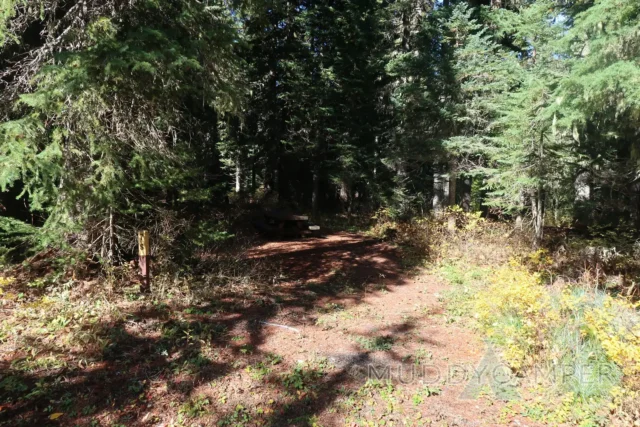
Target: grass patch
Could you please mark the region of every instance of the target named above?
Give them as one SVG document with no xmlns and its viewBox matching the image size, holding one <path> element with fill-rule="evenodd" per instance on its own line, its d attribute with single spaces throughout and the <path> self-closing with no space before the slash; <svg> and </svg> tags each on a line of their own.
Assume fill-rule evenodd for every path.
<svg viewBox="0 0 640 427">
<path fill-rule="evenodd" d="M 394 418 L 396 418 L 402 396 L 400 392 L 390 380 L 386 380 L 368 379 L 365 384 L 358 389 L 347 394 L 341 403 L 342 408 L 348 413 L 347 421 L 346 425 L 361 425 L 365 426 L 374 425 L 395 425 Z"/>
<path fill-rule="evenodd" d="M 347 310 L 343 304 L 329 303 L 317 310 L 322 313 L 316 320 L 316 325 L 324 328 L 325 329 L 331 329 L 338 326 L 340 322 L 352 320 L 357 318 L 360 316 L 360 312 L 356 309 Z"/>
<path fill-rule="evenodd" d="M 210 403 L 209 399 L 205 395 L 200 395 L 195 398 L 191 399 L 183 404 L 178 411 L 179 419 L 186 418 L 193 418 L 200 417 L 207 414 Z"/>
<path fill-rule="evenodd" d="M 433 387 L 425 385 L 412 395 L 412 401 L 415 406 L 418 406 L 424 403 L 427 398 L 433 396 L 441 394 L 442 390 L 438 387 Z"/>
<path fill-rule="evenodd" d="M 67 365 L 66 361 L 56 356 L 47 356 L 43 357 L 31 358 L 29 357 L 12 361 L 11 365 L 11 369 L 22 372 L 27 372 L 31 373 L 44 370 L 58 369 L 66 367 Z"/>
<path fill-rule="evenodd" d="M 282 373 L 282 383 L 290 392 L 294 392 L 299 397 L 306 397 L 311 392 L 313 392 L 321 386 L 321 378 L 325 376 L 330 366 L 326 358 L 322 358 L 317 360 L 313 360 L 305 363 L 298 363 L 290 372 Z"/>
<path fill-rule="evenodd" d="M 392 349 L 394 343 L 394 339 L 392 337 L 388 336 L 366 337 L 364 336 L 354 336 L 354 341 L 360 345 L 364 349 L 368 351 L 388 351 Z"/>
<path fill-rule="evenodd" d="M 238 404 L 231 413 L 225 416 L 218 422 L 217 426 L 226 426 L 239 427 L 251 425 L 253 421 L 253 418 L 250 412 L 244 405 Z"/>
<path fill-rule="evenodd" d="M 447 322 L 453 322 L 464 321 L 473 314 L 475 298 L 479 290 L 486 286 L 490 270 L 485 267 L 470 266 L 456 261 L 445 262 L 436 267 L 435 274 L 444 280 L 453 285 L 450 290 L 444 291 L 440 301 L 445 304 L 445 309 L 447 316 Z"/>
<path fill-rule="evenodd" d="M 416 350 L 415 354 L 412 357 L 414 365 L 418 366 L 426 363 L 426 361 L 430 360 L 433 358 L 433 354 L 429 351 L 423 348 L 419 348 L 421 349 Z"/>
<path fill-rule="evenodd" d="M 248 372 L 253 379 L 258 381 L 262 381 L 272 373 L 272 367 L 281 363 L 282 361 L 282 357 L 278 355 L 272 353 L 268 353 L 263 361 L 258 362 L 255 364 L 246 367 L 244 371 Z"/>
</svg>

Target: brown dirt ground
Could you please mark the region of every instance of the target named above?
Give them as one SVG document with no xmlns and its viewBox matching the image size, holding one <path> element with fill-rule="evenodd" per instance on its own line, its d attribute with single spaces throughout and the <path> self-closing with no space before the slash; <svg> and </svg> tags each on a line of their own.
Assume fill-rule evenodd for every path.
<svg viewBox="0 0 640 427">
<path fill-rule="evenodd" d="M 294 300 L 299 302 L 300 292 L 309 292 L 314 305 L 311 309 L 305 304 L 284 304 L 267 322 L 282 326 L 248 323 L 236 327 L 231 334 L 255 337 L 259 328 L 260 342 L 250 339 L 242 342 L 252 343 L 258 352 L 279 354 L 288 366 L 325 357 L 333 364 L 333 369 L 322 381 L 319 394 L 309 402 L 285 411 L 289 415 L 315 415 L 321 426 L 359 425 L 365 420 L 386 421 L 399 425 L 496 425 L 503 404 L 491 398 L 467 399 L 459 398 L 485 351 L 485 345 L 479 337 L 469 330 L 447 323 L 441 296 L 448 286 L 422 270 L 410 275 L 403 274 L 398 253 L 392 245 L 349 233 L 339 233 L 320 239 L 267 242 L 247 252 L 246 258 L 268 260 L 281 266 L 288 279 L 282 286 L 289 288 Z M 386 366 L 399 396 L 392 415 L 374 406 L 353 411 L 337 409 L 345 392 L 338 389 L 356 390 L 366 382 L 366 375 L 374 373 L 369 366 L 384 375 Z M 355 341 L 357 336 L 372 337 L 389 337 L 394 343 L 390 351 L 368 351 Z M 425 384 L 443 389 L 441 394 L 424 399 L 424 403 L 415 405 L 409 397 Z M 266 400 L 264 394 L 257 390 L 251 395 L 236 400 L 246 406 L 258 405 Z M 237 381 L 231 380 L 220 387 L 238 392 Z M 277 419 L 277 425 L 290 425 L 291 420 L 281 414 Z M 332 291 L 332 282 L 341 282 L 341 291 L 336 294 Z M 416 365 L 416 354 L 427 355 L 420 365 Z M 281 326 L 293 327 L 295 331 Z"/>
<path fill-rule="evenodd" d="M 280 276 L 271 288 L 252 295 L 231 296 L 194 311 L 176 309 L 178 316 L 148 306 L 137 308 L 126 323 L 103 326 L 106 332 L 119 338 L 99 356 L 70 372 L 64 372 L 63 391 L 76 397 L 79 406 L 95 408 L 92 417 L 59 418 L 52 425 L 88 425 L 88 420 L 100 420 L 98 425 L 167 426 L 173 425 L 284 426 L 429 425 L 457 426 L 532 425 L 508 412 L 505 419 L 503 403 L 489 396 L 467 399 L 460 398 L 473 370 L 484 356 L 485 344 L 474 332 L 449 322 L 440 297 L 448 287 L 425 271 L 403 272 L 400 254 L 392 245 L 354 234 L 337 233 L 327 237 L 289 241 L 265 242 L 246 251 L 245 262 L 269 263 Z M 223 333 L 200 339 L 187 338 L 179 345 L 160 352 L 163 331 L 185 325 L 196 331 L 205 325 Z M 394 389 L 363 387 L 372 366 L 381 374 L 387 368 Z M 32 417 L 40 409 L 18 405 L 3 413 L 23 422 L 40 419 L 39 425 L 46 425 L 47 418 Z M 181 410 L 189 399 L 207 399 L 206 410 L 193 417 Z M 441 393 L 414 401 L 415 394 L 426 386 Z M 367 348 L 366 343 L 375 340 L 391 347 L 385 351 Z M 193 369 L 194 355 L 206 357 L 207 362 Z M 139 389 L 126 386 L 134 379 Z"/>
</svg>

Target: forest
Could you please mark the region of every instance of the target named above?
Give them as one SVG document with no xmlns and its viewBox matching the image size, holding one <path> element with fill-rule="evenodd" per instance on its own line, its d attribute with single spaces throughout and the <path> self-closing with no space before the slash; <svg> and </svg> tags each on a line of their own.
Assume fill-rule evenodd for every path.
<svg viewBox="0 0 640 427">
<path fill-rule="evenodd" d="M 528 219 L 537 240 L 543 237 L 543 226 L 637 226 L 640 220 L 640 176 L 638 172 L 638 5 L 631 1 L 495 1 L 490 5 L 465 2 L 396 1 L 227 3 L 152 1 L 120 2 L 4 2 L 1 34 L 2 104 L 1 146 L 2 230 L 17 239 L 29 233 L 32 243 L 40 246 L 67 242 L 112 261 L 127 242 L 127 233 L 169 213 L 182 217 L 203 209 L 215 209 L 229 203 L 230 192 L 258 199 L 269 197 L 299 209 L 320 212 L 370 212 L 388 206 L 399 217 L 420 216 L 450 204 L 500 217 Z"/>
<path fill-rule="evenodd" d="M 0 425 L 140 426 L 144 425 L 315 426 L 352 425 L 509 425 L 533 420 L 541 425 L 640 425 L 640 22 L 640 1 L 631 0 L 0 0 L 0 354 Z M 493 382 L 474 397 L 485 409 L 464 409 L 463 386 L 447 377 L 430 384 L 358 376 L 364 366 L 445 366 L 502 362 L 519 395 L 504 397 Z M 266 208 L 305 215 L 322 227 L 322 238 L 266 239 L 251 226 Z M 138 231 L 150 231 L 152 264 L 151 289 L 143 289 L 138 272 Z M 444 344 L 438 346 L 423 336 L 430 329 Z M 556 374 L 563 362 L 571 365 L 569 373 Z"/>
</svg>

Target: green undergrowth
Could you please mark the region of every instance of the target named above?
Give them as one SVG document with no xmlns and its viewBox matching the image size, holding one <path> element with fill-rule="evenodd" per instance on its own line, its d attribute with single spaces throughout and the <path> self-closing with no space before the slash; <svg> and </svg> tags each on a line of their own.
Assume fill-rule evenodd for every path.
<svg viewBox="0 0 640 427">
<path fill-rule="evenodd" d="M 400 221 L 387 211 L 379 212 L 369 234 L 395 242 L 400 249 L 420 254 L 423 265 L 430 266 L 435 274 L 452 286 L 439 297 L 445 303 L 447 323 L 457 322 L 478 329 L 498 351 L 520 383 L 521 413 L 542 423 L 593 426 L 613 424 L 628 425 L 640 420 L 640 414 L 633 404 L 640 396 L 640 316 L 632 298 L 637 294 L 638 277 L 632 241 L 625 237 L 625 245 L 604 238 L 559 236 L 552 233 L 545 243 L 550 249 L 531 250 L 531 244 L 526 235 L 508 223 L 487 221 L 478 214 L 463 212 L 454 206 L 438 217 Z"/>
<path fill-rule="evenodd" d="M 443 293 L 440 299 L 446 303 L 447 322 L 464 322 L 469 315 L 473 312 L 473 302 L 478 290 L 486 281 L 489 273 L 489 269 L 483 267 L 463 265 L 458 262 L 453 261 L 442 263 L 436 270 L 437 275 L 452 285 L 452 287 Z"/>
<path fill-rule="evenodd" d="M 437 274 L 452 286 L 443 296 L 448 320 L 454 322 L 459 321 L 472 326 L 485 335 L 500 351 L 502 358 L 520 379 L 522 394 L 522 415 L 545 423 L 590 426 L 604 426 L 614 422 L 622 424 L 637 417 L 629 403 L 640 397 L 638 390 L 640 370 L 640 316 L 635 305 L 625 299 L 579 285 L 551 286 L 544 283 L 543 275 L 515 260 L 492 267 L 472 265 L 457 260 L 443 261 L 435 270 Z"/>
<path fill-rule="evenodd" d="M 388 351 L 392 349 L 394 342 L 393 337 L 387 336 L 377 336 L 373 337 L 361 336 L 355 336 L 354 341 L 360 345 L 364 350 L 371 351 Z"/>
</svg>

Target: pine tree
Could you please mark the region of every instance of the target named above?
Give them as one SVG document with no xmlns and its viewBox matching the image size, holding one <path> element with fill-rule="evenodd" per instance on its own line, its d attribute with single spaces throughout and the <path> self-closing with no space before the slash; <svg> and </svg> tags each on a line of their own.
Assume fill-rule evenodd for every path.
<svg viewBox="0 0 640 427">
<path fill-rule="evenodd" d="M 452 117 L 454 75 L 452 65 L 452 51 L 447 42 L 445 32 L 441 24 L 445 18 L 448 9 L 433 11 L 416 5 L 412 2 L 399 3 L 395 13 L 401 18 L 396 37 L 396 47 L 387 65 L 387 71 L 392 79 L 389 85 L 392 108 L 392 124 L 389 149 L 385 161 L 396 173 L 396 195 L 402 211 L 409 211 L 416 208 L 423 212 L 429 208 L 432 196 L 438 206 L 444 195 L 430 190 L 439 179 L 437 174 L 444 172 L 441 168 L 448 163 L 442 142 L 451 135 L 453 122 Z"/>
<path fill-rule="evenodd" d="M 520 85 L 522 77 L 522 71 L 515 53 L 502 48 L 494 39 L 490 31 L 472 16 L 477 11 L 461 3 L 454 7 L 450 17 L 445 24 L 450 42 L 455 48 L 454 60 L 455 80 L 454 132 L 452 137 L 445 141 L 445 146 L 450 155 L 456 159 L 460 173 L 466 175 L 466 184 L 463 190 L 462 203 L 466 209 L 470 209 L 471 183 L 474 178 L 482 182 L 485 176 L 484 168 L 492 156 L 492 138 L 498 134 L 497 120 L 500 116 L 500 106 L 505 94 L 517 89 Z"/>
<path fill-rule="evenodd" d="M 59 53 L 40 63 L 33 80 L 23 89 L 23 79 L 14 79 L 5 93 L 9 95 L 17 90 L 27 90 L 17 100 L 17 113 L 5 112 L 14 118 L 0 125 L 0 186 L 3 191 L 13 185 L 20 185 L 29 198 L 31 209 L 47 214 L 43 235 L 74 240 L 77 244 L 109 258 L 113 255 L 119 219 L 123 216 L 147 213 L 158 205 L 156 197 L 168 201 L 184 200 L 187 189 L 201 186 L 195 178 L 197 171 L 187 166 L 195 164 L 189 130 L 180 128 L 186 114 L 185 103 L 195 98 L 217 110 L 232 109 L 241 93 L 239 82 L 239 62 L 233 52 L 235 30 L 229 11 L 195 2 L 183 2 L 179 5 L 168 2 L 139 2 L 115 16 L 94 18 L 102 9 L 87 11 L 86 31 Z M 67 20 L 49 16 L 50 25 L 65 25 Z M 46 38 L 43 46 L 58 43 L 57 39 Z"/>
<path fill-rule="evenodd" d="M 578 2 L 571 10 L 571 27 L 561 39 L 561 48 L 571 64 L 571 72 L 562 80 L 558 93 L 564 115 L 563 126 L 571 130 L 580 160 L 573 177 L 575 187 L 583 194 L 574 194 L 575 213 L 583 221 L 593 221 L 610 222 L 630 216 L 635 219 L 636 227 L 640 227 L 640 148 L 637 141 L 636 130 L 640 121 L 640 22 L 640 3 L 628 0 L 621 1 L 599 0 L 591 2 Z M 611 197 L 612 191 L 621 194 L 615 200 Z M 599 218 L 594 217 L 598 211 Z"/>
</svg>

